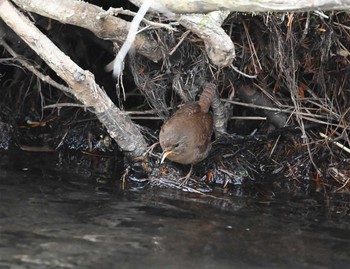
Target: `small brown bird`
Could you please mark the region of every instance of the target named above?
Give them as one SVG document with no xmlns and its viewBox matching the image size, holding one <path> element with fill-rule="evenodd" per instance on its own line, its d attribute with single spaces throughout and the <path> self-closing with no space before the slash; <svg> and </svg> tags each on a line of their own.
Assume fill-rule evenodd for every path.
<svg viewBox="0 0 350 269">
<path fill-rule="evenodd" d="M 216 86 L 211 83 L 207 83 L 204 87 L 203 91 L 198 102 L 187 104 L 176 111 L 171 118 L 166 121 L 161 128 L 159 139 L 163 151 L 161 159 L 161 163 L 167 158 L 172 161 L 182 164 L 190 164 L 192 165 L 206 158 L 211 147 L 211 138 L 213 131 L 213 118 L 209 112 L 209 108 L 216 92 Z"/>
</svg>

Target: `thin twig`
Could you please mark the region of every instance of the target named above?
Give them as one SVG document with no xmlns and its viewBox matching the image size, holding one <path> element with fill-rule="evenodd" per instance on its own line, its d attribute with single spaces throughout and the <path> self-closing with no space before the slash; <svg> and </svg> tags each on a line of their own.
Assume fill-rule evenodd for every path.
<svg viewBox="0 0 350 269">
<path fill-rule="evenodd" d="M 44 82 L 45 82 L 58 89 L 64 92 L 68 93 L 72 93 L 71 89 L 63 85 L 58 83 L 51 78 L 50 76 L 46 75 L 45 75 L 39 71 L 27 60 L 23 57 L 19 55 L 2 39 L 0 39 L 0 45 L 4 47 L 14 58 L 14 60 L 18 61 L 21 65 L 31 72 Z"/>
<path fill-rule="evenodd" d="M 237 67 L 236 67 L 232 64 L 229 66 L 235 71 L 241 75 L 248 78 L 255 78 L 258 76 L 256 75 L 250 75 L 246 74 L 239 70 L 238 69 Z"/>
<path fill-rule="evenodd" d="M 86 109 L 86 106 L 82 105 L 83 104 L 67 103 L 56 103 L 58 104 L 53 104 L 44 106 L 43 109 L 54 108 L 71 107 L 77 107 Z"/>
<path fill-rule="evenodd" d="M 188 30 L 182 34 L 179 41 L 175 46 L 169 53 L 169 55 L 172 55 L 180 45 L 185 39 L 188 35 L 190 32 L 190 30 Z"/>
<path fill-rule="evenodd" d="M 323 119 L 327 119 L 327 122 L 325 121 L 317 121 L 318 123 L 326 124 L 330 124 L 333 125 L 328 122 L 330 119 L 329 115 L 320 115 L 308 113 L 300 112 L 295 111 L 293 107 L 284 105 L 283 106 L 282 108 L 277 108 L 264 106 L 241 102 L 228 100 L 226 99 L 221 99 L 221 101 L 232 104 L 251 108 L 260 109 L 271 111 L 279 112 L 289 114 L 297 115 L 302 116 L 302 117 L 311 121 L 316 121 L 316 120 L 317 119 L 308 118 L 310 117 Z M 332 124 L 334 125 L 339 125 L 337 124 Z M 303 109 L 305 108 L 301 108 L 299 109 Z"/>
<path fill-rule="evenodd" d="M 325 134 L 320 132 L 319 135 L 332 143 L 348 153 L 350 153 L 350 148 L 349 148 L 342 144 L 336 141 L 330 141 L 332 139 L 326 135 Z"/>
<path fill-rule="evenodd" d="M 108 16 L 108 15 L 112 15 L 116 16 L 119 14 L 121 14 L 131 16 L 136 16 L 137 13 L 129 10 L 126 10 L 122 8 L 110 8 L 105 12 L 102 13 L 100 17 L 102 18 Z M 171 22 L 167 24 L 155 22 L 143 18 L 142 21 L 143 22 L 151 26 L 158 28 L 162 28 L 166 29 L 170 31 L 175 31 L 177 30 L 170 25 L 178 26 L 180 24 L 177 22 Z"/>
</svg>

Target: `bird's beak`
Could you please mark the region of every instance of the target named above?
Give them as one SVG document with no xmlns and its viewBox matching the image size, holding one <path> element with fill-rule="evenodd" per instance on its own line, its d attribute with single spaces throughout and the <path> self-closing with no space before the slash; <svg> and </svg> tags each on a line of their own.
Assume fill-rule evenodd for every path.
<svg viewBox="0 0 350 269">
<path fill-rule="evenodd" d="M 160 163 L 162 164 L 167 156 L 171 154 L 172 152 L 173 154 L 173 150 L 169 149 L 166 148 L 162 153 L 161 157 L 161 161 Z"/>
</svg>

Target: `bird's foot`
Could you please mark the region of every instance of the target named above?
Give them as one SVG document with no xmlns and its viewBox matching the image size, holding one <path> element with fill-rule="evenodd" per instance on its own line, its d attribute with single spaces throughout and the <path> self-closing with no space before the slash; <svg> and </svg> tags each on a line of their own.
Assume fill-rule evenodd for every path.
<svg viewBox="0 0 350 269">
<path fill-rule="evenodd" d="M 179 179 L 180 183 L 181 182 L 180 186 L 186 186 L 191 178 L 193 167 L 193 165 L 191 165 L 191 167 L 189 171 L 186 175 L 186 176 Z"/>
</svg>

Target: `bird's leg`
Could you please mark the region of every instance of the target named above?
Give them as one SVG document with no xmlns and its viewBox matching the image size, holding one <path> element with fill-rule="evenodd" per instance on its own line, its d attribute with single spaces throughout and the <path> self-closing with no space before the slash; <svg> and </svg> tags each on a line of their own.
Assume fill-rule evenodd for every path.
<svg viewBox="0 0 350 269">
<path fill-rule="evenodd" d="M 186 175 L 186 176 L 179 179 L 181 181 L 182 181 L 180 185 L 180 186 L 184 186 L 187 185 L 188 182 L 191 176 L 193 168 L 193 164 L 192 163 L 189 171 Z"/>
</svg>

